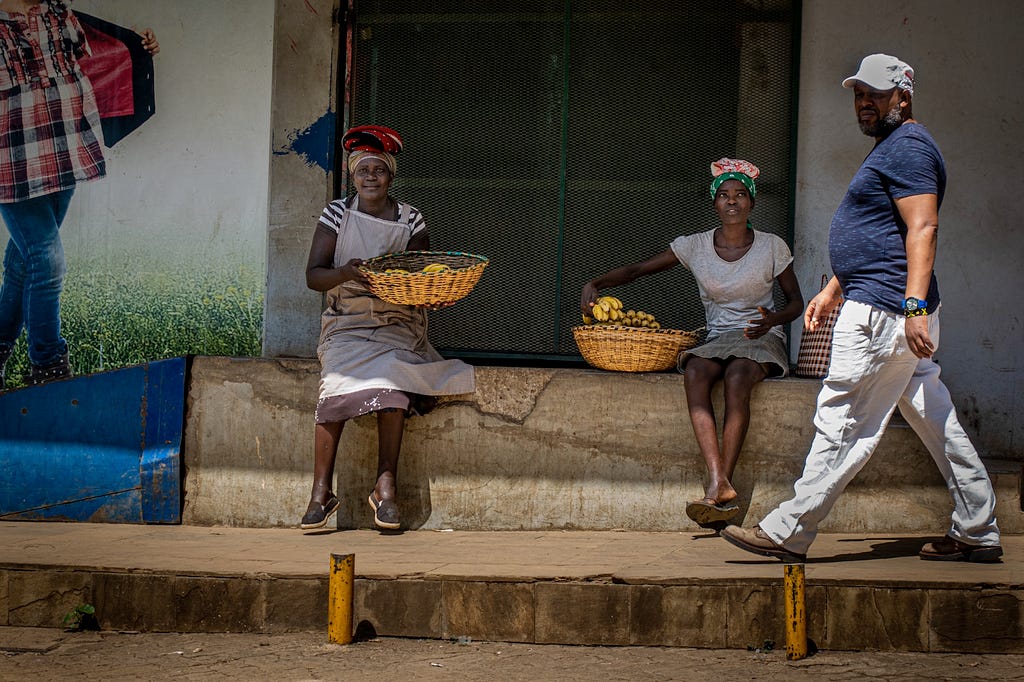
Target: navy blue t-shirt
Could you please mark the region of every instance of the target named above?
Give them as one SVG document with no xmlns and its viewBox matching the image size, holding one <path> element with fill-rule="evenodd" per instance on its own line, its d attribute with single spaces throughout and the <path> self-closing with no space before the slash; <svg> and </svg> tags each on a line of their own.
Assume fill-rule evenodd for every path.
<svg viewBox="0 0 1024 682">
<path fill-rule="evenodd" d="M 840 283 L 845 298 L 897 313 L 902 311 L 907 275 L 907 259 L 905 243 L 907 228 L 896 207 L 894 199 L 923 194 L 936 194 L 940 206 L 946 185 L 946 173 L 943 158 L 934 140 L 922 124 L 908 123 L 898 128 L 872 150 L 855 175 L 831 223 L 829 245 L 831 266 Z M 934 311 L 940 302 L 937 282 L 933 272 L 927 297 L 928 309 Z"/>
</svg>

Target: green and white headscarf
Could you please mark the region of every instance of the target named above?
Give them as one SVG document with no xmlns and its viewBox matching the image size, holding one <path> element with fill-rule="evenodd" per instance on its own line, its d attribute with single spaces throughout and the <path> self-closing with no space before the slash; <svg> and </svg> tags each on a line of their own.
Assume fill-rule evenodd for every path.
<svg viewBox="0 0 1024 682">
<path fill-rule="evenodd" d="M 753 164 L 744 160 L 724 158 L 711 163 L 711 172 L 714 178 L 710 187 L 710 195 L 713 200 L 719 188 L 723 183 L 729 180 L 737 180 L 746 186 L 752 198 L 756 196 L 756 187 L 755 180 L 760 174 L 759 169 Z"/>
</svg>

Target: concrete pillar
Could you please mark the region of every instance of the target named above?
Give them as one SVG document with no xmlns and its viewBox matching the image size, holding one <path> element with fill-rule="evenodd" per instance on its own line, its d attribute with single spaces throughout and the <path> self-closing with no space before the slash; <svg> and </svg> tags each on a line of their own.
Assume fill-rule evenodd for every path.
<svg viewBox="0 0 1024 682">
<path fill-rule="evenodd" d="M 340 43 L 339 38 L 339 0 L 277 0 L 275 10 L 271 162 L 270 169 L 267 271 L 263 356 L 313 356 L 317 340 L 322 297 L 305 287 L 304 271 L 311 235 L 321 210 L 333 198 L 335 143 L 335 124 Z"/>
</svg>

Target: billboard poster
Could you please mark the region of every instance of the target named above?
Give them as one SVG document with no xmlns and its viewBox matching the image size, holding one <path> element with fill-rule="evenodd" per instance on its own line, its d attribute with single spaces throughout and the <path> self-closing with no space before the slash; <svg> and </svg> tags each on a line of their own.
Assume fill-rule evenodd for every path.
<svg viewBox="0 0 1024 682">
<path fill-rule="evenodd" d="M 78 0 L 69 6 L 80 18 L 93 52 L 82 63 L 96 92 L 102 123 L 105 177 L 76 185 L 60 234 L 66 266 L 60 298 L 61 335 L 66 339 L 71 369 L 76 376 L 183 355 L 259 356 L 262 350 L 274 6 L 273 1 L 211 3 L 189 0 L 172 3 L 113 0 Z M 8 390 L 32 383 L 24 328 L 5 367 Z M 151 56 L 139 47 L 146 29 L 154 34 L 160 50 Z M 9 230 L 0 228 L 0 248 L 8 248 Z"/>
</svg>

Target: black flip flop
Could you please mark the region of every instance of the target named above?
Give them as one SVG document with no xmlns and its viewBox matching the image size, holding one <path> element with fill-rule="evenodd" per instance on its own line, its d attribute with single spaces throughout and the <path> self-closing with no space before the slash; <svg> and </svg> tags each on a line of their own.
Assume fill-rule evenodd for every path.
<svg viewBox="0 0 1024 682">
<path fill-rule="evenodd" d="M 689 518 L 702 527 L 713 528 L 712 524 L 726 521 L 736 516 L 740 512 L 740 507 L 734 504 L 720 505 L 711 501 L 709 497 L 688 503 L 686 507 L 686 513 Z"/>
</svg>

